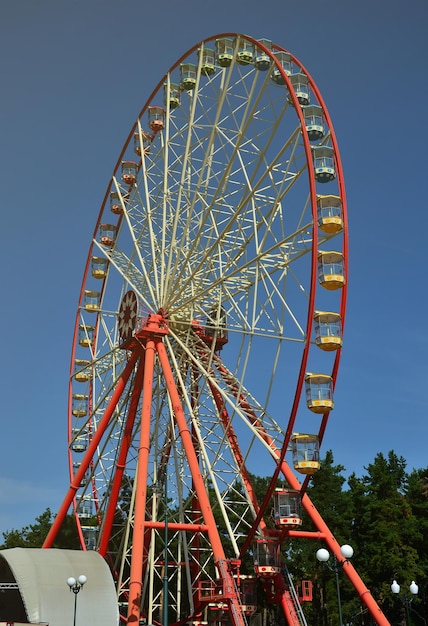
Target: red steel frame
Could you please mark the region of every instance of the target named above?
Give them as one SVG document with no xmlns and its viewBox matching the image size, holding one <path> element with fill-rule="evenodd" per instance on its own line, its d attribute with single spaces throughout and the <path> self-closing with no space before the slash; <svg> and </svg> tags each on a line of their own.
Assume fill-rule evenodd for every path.
<svg viewBox="0 0 428 626">
<path fill-rule="evenodd" d="M 204 524 L 185 524 L 173 523 L 168 526 L 175 530 L 196 530 L 207 533 L 213 552 L 215 563 L 220 573 L 225 588 L 230 590 L 227 598 L 234 626 L 245 626 L 238 597 L 235 593 L 233 579 L 223 547 L 200 470 L 198 456 L 194 445 L 193 436 L 185 417 L 163 340 L 163 336 L 167 333 L 167 321 L 161 314 L 150 315 L 145 326 L 137 333 L 130 358 L 117 384 L 109 404 L 89 446 L 81 465 L 72 482 L 44 543 L 43 548 L 51 547 L 68 511 L 99 442 L 108 424 L 132 371 L 137 367 L 137 375 L 128 416 L 127 433 L 122 445 L 106 518 L 106 524 L 100 546 L 100 554 L 106 555 L 113 513 L 116 505 L 124 463 L 130 439 L 129 435 L 135 418 L 136 408 L 141 395 L 142 407 L 136 490 L 135 511 L 127 624 L 137 624 L 140 617 L 140 595 L 143 577 L 146 531 L 153 527 L 164 528 L 165 522 L 154 522 L 146 518 L 146 481 L 150 444 L 150 429 L 153 377 L 155 358 L 159 360 L 174 412 L 174 419 L 184 445 Z M 343 560 L 338 542 L 306 494 L 304 494 L 301 502 L 319 532 L 309 532 L 293 530 L 283 531 L 282 537 L 306 537 L 324 541 L 342 565 L 345 572 L 372 616 L 380 626 L 390 625 L 351 563 Z M 281 457 L 283 453 L 277 449 L 266 434 L 265 438 L 278 461 L 278 468 L 291 487 L 300 491 L 301 485 L 288 465 Z M 260 511 L 252 530 L 259 526 L 264 529 L 263 515 L 267 509 L 258 506 L 253 494 L 253 506 Z M 228 436 L 238 459 L 240 454 L 239 446 L 233 430 L 228 429 Z M 242 478 L 251 495 L 253 492 L 247 471 L 243 465 Z M 227 420 L 227 414 L 221 401 L 217 398 L 218 412 Z M 239 398 L 240 405 L 245 407 L 247 414 L 251 416 L 251 408 L 244 398 Z M 296 623 L 295 617 L 284 612 L 290 626 Z M 282 607 L 289 607 L 283 591 L 281 598 Z M 227 375 L 227 371 L 220 363 L 219 368 L 223 375 Z M 249 538 L 242 548 L 243 554 L 249 546 Z"/>
</svg>

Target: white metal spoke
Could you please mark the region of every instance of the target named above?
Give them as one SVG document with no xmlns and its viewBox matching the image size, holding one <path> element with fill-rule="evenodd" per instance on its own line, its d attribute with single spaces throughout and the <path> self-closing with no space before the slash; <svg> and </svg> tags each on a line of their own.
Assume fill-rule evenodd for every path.
<svg viewBox="0 0 428 626">
<path fill-rule="evenodd" d="M 237 56 L 250 38 L 237 35 L 230 60 L 221 63 L 216 51 L 212 67 L 204 55 L 217 45 L 215 39 L 201 42 L 166 73 L 134 124 L 107 189 L 87 263 L 76 320 L 71 371 L 69 425 L 70 464 L 75 471 L 95 437 L 100 436 L 74 500 L 76 516 L 86 540 L 92 531 L 97 546 L 109 533 L 107 555 L 115 573 L 119 602 L 126 602 L 132 587 L 133 537 L 141 525 L 136 479 L 139 463 L 147 462 L 144 490 L 146 501 L 140 609 L 147 623 L 161 623 L 166 580 L 170 622 L 203 610 L 196 590 L 199 582 L 217 579 L 221 572 L 210 540 L 215 532 L 228 560 L 239 558 L 243 541 L 251 531 L 261 503 L 254 496 L 252 477 L 261 467 L 272 476 L 294 409 L 299 428 L 308 429 L 301 401 L 303 363 L 331 372 L 334 356 L 313 349 L 310 320 L 316 310 L 341 311 L 340 290 L 322 290 L 315 281 L 317 248 L 345 248 L 343 228 L 321 230 L 315 217 L 317 197 L 325 191 L 314 178 L 315 148 L 332 148 L 334 136 L 324 117 L 325 135 L 311 141 L 305 127 L 304 108 L 297 106 L 289 78 L 274 81 L 275 47 L 264 70 Z M 148 349 L 154 351 L 153 371 L 143 373 L 151 380 L 152 405 L 144 406 L 142 377 Z M 207 492 L 216 528 L 205 529 L 209 516 L 197 499 Z M 326 194 L 338 197 L 343 193 L 340 181 L 333 180 Z M 184 82 L 184 66 L 189 65 L 189 83 Z M 292 70 L 300 74 L 302 69 L 293 59 Z M 112 502 L 111 493 L 119 490 L 119 501 Z M 316 91 L 312 85 L 309 96 L 317 103 Z M 91 270 L 93 260 L 101 266 L 98 273 Z M 103 229 L 112 231 L 110 238 L 100 236 Z M 118 198 L 110 211 L 109 197 Z"/>
</svg>

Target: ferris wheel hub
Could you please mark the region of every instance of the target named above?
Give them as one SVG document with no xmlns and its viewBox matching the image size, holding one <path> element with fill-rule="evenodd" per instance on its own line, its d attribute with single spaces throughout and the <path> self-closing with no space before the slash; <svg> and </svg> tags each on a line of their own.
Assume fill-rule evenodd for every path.
<svg viewBox="0 0 428 626">
<path fill-rule="evenodd" d="M 118 317 L 118 325 L 119 335 L 122 342 L 129 340 L 132 336 L 137 321 L 138 303 L 136 294 L 132 291 L 128 291 L 123 298 L 120 307 Z"/>
<path fill-rule="evenodd" d="M 134 336 L 138 338 L 141 337 L 148 338 L 146 337 L 162 336 L 167 335 L 169 331 L 169 324 L 167 320 L 162 313 L 150 313 L 147 317 L 143 323 L 141 329 L 136 332 Z"/>
</svg>

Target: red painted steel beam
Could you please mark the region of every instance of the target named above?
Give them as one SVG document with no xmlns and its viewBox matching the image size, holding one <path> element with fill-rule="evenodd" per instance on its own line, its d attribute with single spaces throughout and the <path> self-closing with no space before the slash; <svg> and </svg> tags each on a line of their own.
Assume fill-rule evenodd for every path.
<svg viewBox="0 0 428 626">
<path fill-rule="evenodd" d="M 201 474 L 198 458 L 193 442 L 193 437 L 186 420 L 179 395 L 164 344 L 158 339 L 156 346 L 167 388 L 170 397 L 176 423 L 185 451 L 203 517 L 208 529 L 207 531 L 213 552 L 214 560 L 222 576 L 226 588 L 234 588 L 234 581 L 232 576 L 225 564 L 227 563 L 222 543 L 220 538 L 208 495 L 205 488 L 205 484 Z M 238 596 L 236 592 L 229 600 L 230 612 L 236 626 L 245 626 Z"/>
<path fill-rule="evenodd" d="M 134 368 L 137 359 L 137 355 L 133 354 L 122 373 L 119 379 L 110 401 L 88 447 L 82 462 L 72 481 L 62 504 L 56 516 L 48 534 L 41 548 L 48 548 L 52 547 L 54 541 L 72 503 L 76 493 L 79 488 L 81 483 L 103 435 L 107 428 L 112 415 L 121 396 L 131 373 Z"/>
<path fill-rule="evenodd" d="M 390 626 L 389 622 L 384 615 L 377 603 L 353 566 L 351 562 L 344 559 L 341 553 L 339 544 L 307 494 L 302 497 L 302 503 L 306 511 L 317 528 L 324 536 L 324 541 L 337 558 L 338 562 L 342 564 L 344 571 L 353 585 L 359 596 L 366 606 L 378 626 Z M 298 489 L 299 483 L 288 465 L 285 462 L 281 464 L 281 470 L 291 488 Z"/>
<path fill-rule="evenodd" d="M 154 366 L 156 349 L 154 339 L 148 339 L 145 348 L 145 356 L 142 403 L 141 418 L 140 441 L 138 453 L 138 460 L 135 490 L 135 503 L 133 537 L 132 545 L 127 624 L 138 625 L 140 618 L 140 613 L 144 550 L 144 527 L 146 506 L 147 480 L 150 446 L 150 432 L 153 386 Z"/>
<path fill-rule="evenodd" d="M 98 550 L 101 556 L 105 557 L 107 553 L 109 541 L 113 524 L 124 473 L 126 466 L 127 457 L 132 438 L 133 429 L 141 393 L 144 371 L 144 358 L 140 358 L 133 389 L 127 417 L 116 466 L 114 477 L 106 511 L 104 516 L 102 528 L 102 533 Z"/>
<path fill-rule="evenodd" d="M 208 528 L 207 524 L 198 524 L 186 523 L 172 522 L 168 522 L 168 528 L 174 531 L 182 531 L 203 532 L 207 532 Z M 144 524 L 145 528 L 154 529 L 164 529 L 166 523 L 158 521 L 146 520 L 145 519 Z"/>
</svg>

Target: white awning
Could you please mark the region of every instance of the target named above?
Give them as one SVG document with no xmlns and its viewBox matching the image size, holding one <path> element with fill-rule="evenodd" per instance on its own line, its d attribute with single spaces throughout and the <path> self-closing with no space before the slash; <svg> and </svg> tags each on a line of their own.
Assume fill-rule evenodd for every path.
<svg viewBox="0 0 428 626">
<path fill-rule="evenodd" d="M 75 595 L 67 585 L 67 579 L 73 577 L 77 579 L 79 575 L 85 575 L 88 581 L 76 596 L 76 624 L 91 624 L 91 626 L 117 626 L 119 621 L 118 605 L 114 583 L 109 569 L 103 558 L 96 551 L 84 551 L 55 549 L 13 548 L 0 551 L 0 556 L 6 560 L 15 578 L 24 604 L 29 622 L 34 623 L 46 622 L 51 626 L 62 626 L 73 623 Z"/>
</svg>

